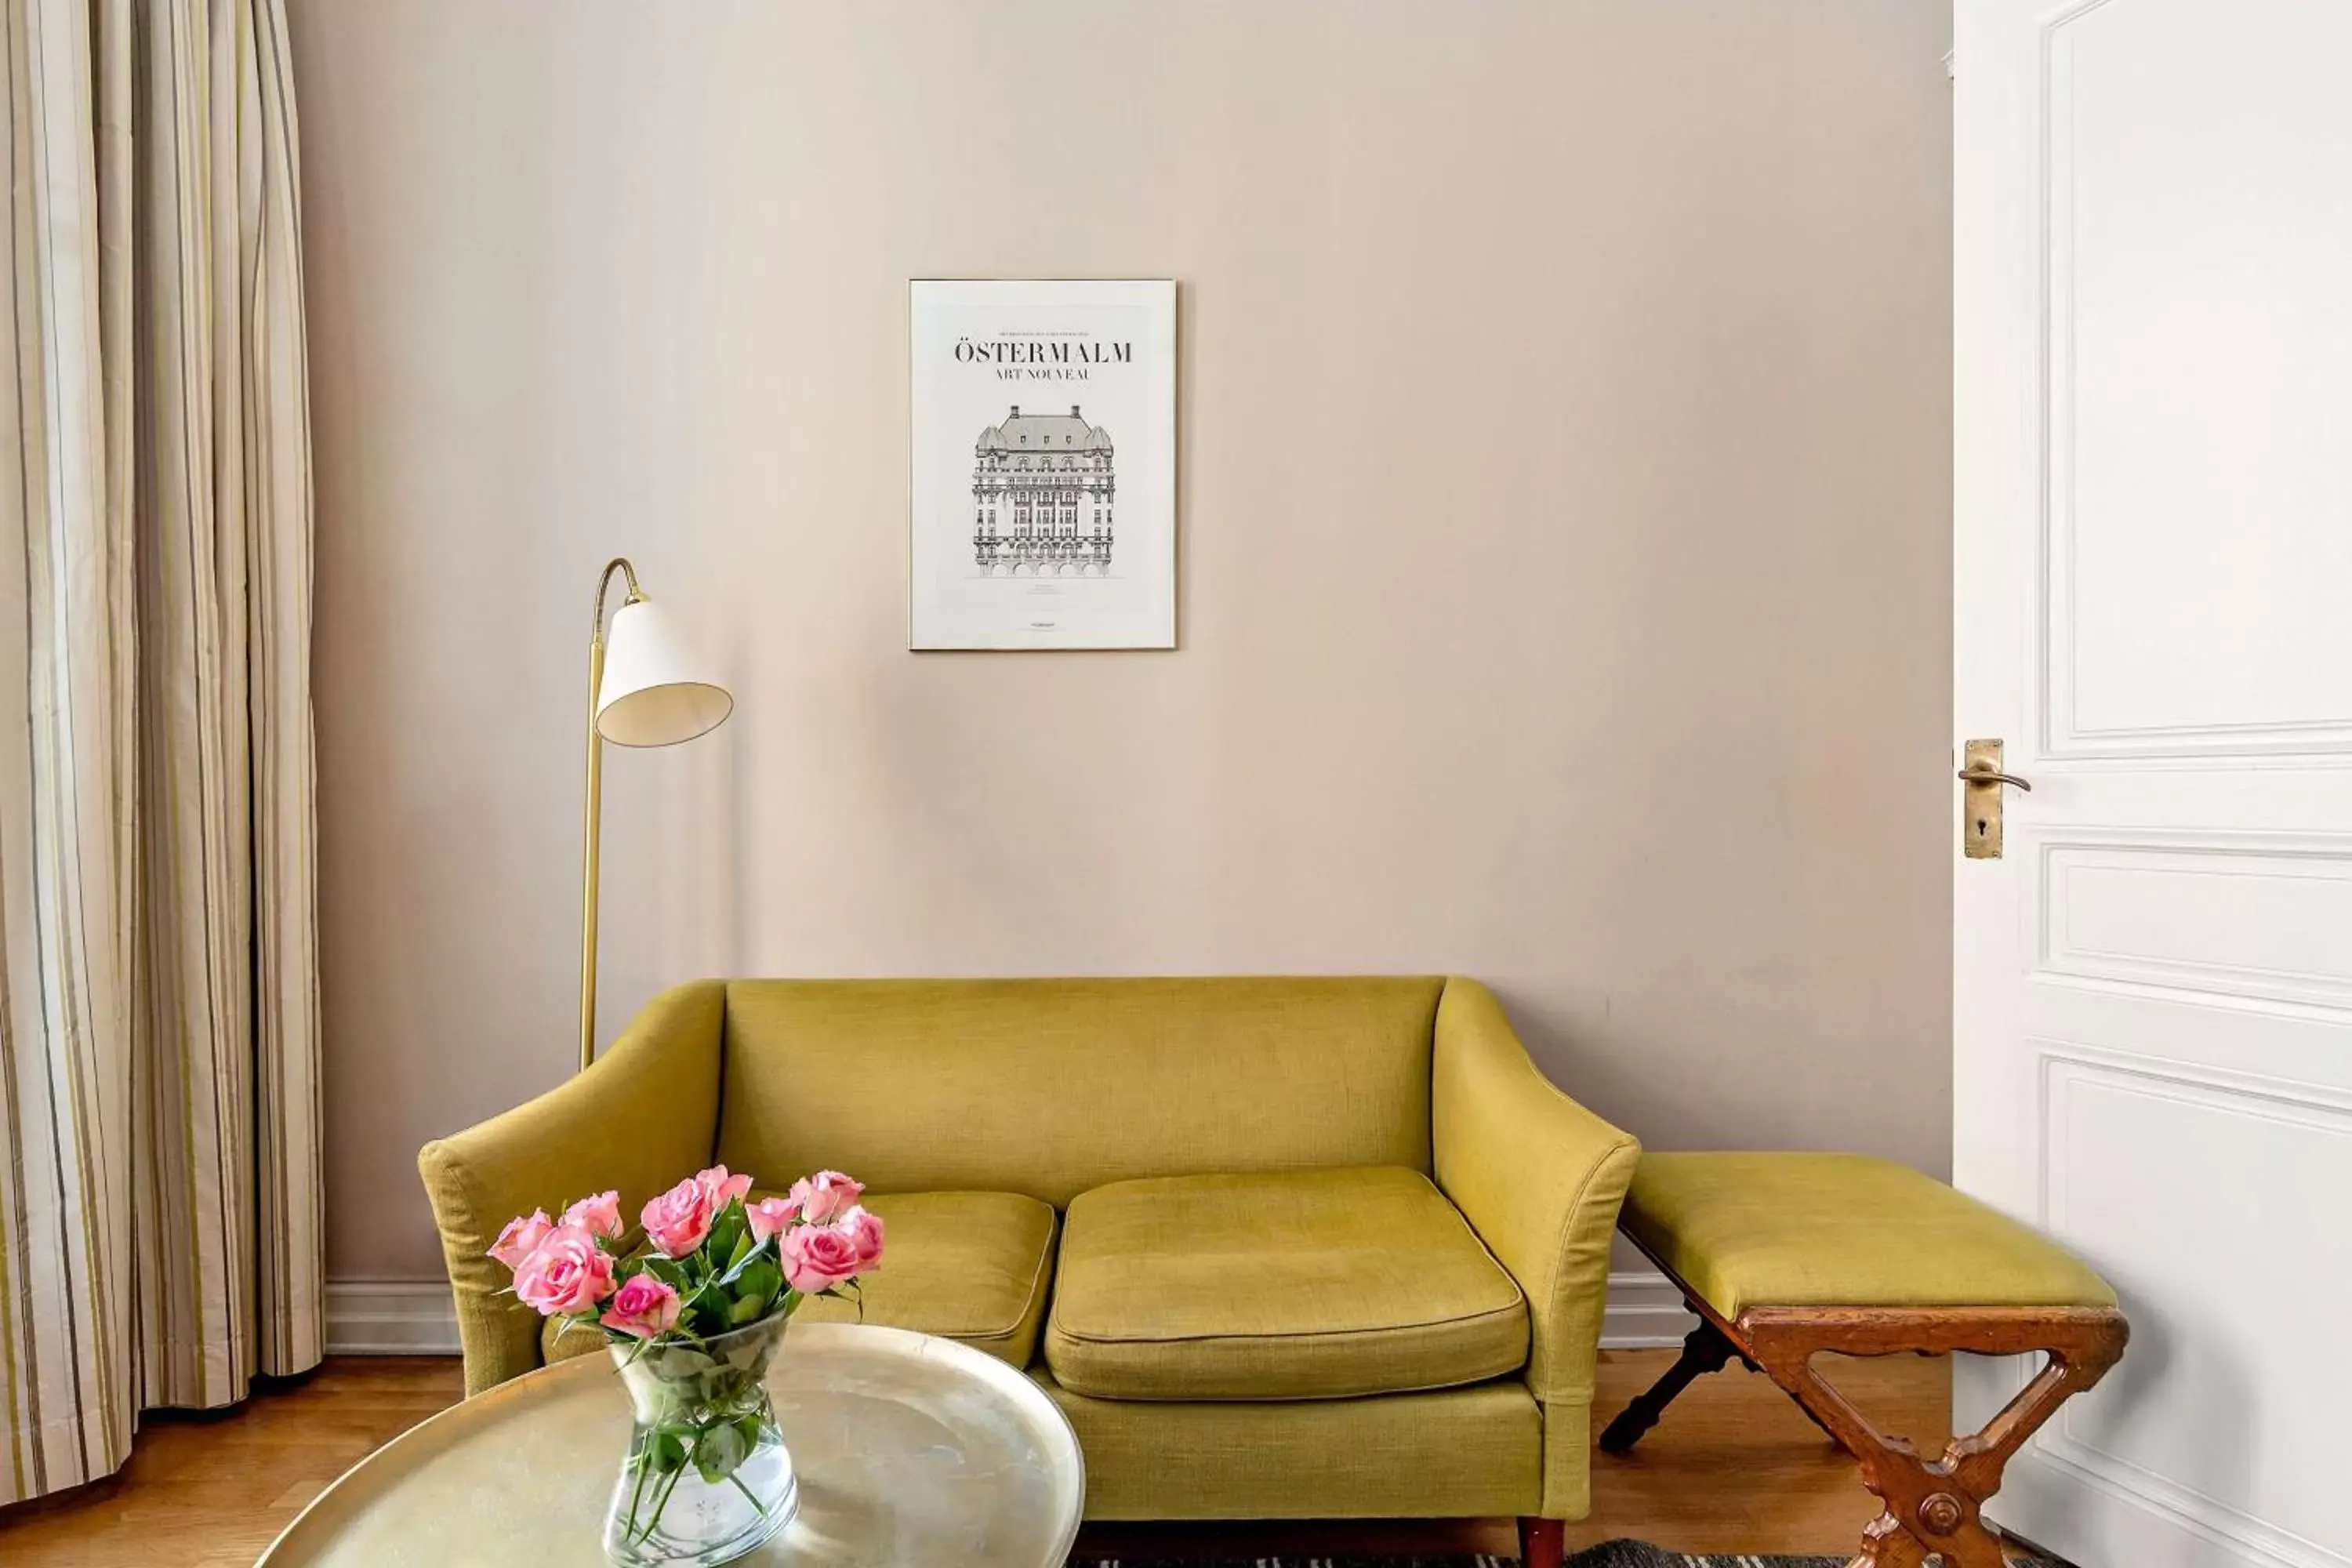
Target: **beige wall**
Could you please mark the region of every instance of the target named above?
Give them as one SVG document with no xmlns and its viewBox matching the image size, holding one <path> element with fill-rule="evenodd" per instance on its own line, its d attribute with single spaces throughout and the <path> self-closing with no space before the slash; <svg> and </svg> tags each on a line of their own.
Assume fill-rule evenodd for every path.
<svg viewBox="0 0 2352 1568">
<path fill-rule="evenodd" d="M 997 0 L 984 5 L 296 0 L 320 500 L 318 654 L 334 1274 L 436 1274 L 413 1150 L 562 1078 L 573 1049 L 578 741 L 589 589 L 607 553 L 632 552 L 651 591 L 692 610 L 733 671 L 739 714 L 713 741 L 610 763 L 604 1032 L 660 984 L 701 973 L 835 974 L 1460 970 L 1494 982 L 1555 1078 L 1654 1144 L 1860 1145 L 1941 1169 L 1948 1153 L 1948 8 L 1915 0 L 1451 3 L 1346 0 Z M 1172 276 L 1182 281 L 1181 651 L 1172 654 L 908 655 L 904 280 L 955 274 Z"/>
</svg>

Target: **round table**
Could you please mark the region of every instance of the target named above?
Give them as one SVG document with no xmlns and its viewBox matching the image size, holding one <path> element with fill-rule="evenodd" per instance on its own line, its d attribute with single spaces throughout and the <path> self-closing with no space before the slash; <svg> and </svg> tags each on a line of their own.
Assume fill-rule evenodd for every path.
<svg viewBox="0 0 2352 1568">
<path fill-rule="evenodd" d="M 951 1563 L 977 1568 L 1062 1568 L 1076 1532 L 1085 1491 L 1082 1456 L 1066 1417 L 1030 1379 L 993 1357 L 940 1338 L 878 1326 L 813 1323 L 791 1327 L 768 1379 L 780 1425 L 798 1473 L 801 1506 L 791 1526 L 740 1563 L 769 1568 L 859 1568 Z M 349 1470 L 297 1518 L 265 1553 L 257 1568 L 593 1568 L 607 1562 L 599 1544 L 604 1514 L 630 1431 L 626 1401 L 609 1357 L 600 1354 L 548 1366 L 490 1390 L 422 1423 Z"/>
</svg>

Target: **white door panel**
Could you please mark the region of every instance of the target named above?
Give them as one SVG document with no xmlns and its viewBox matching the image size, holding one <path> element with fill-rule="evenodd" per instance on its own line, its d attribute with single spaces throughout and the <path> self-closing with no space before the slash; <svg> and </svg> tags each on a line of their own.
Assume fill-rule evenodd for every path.
<svg viewBox="0 0 2352 1568">
<path fill-rule="evenodd" d="M 2327 1354 L 2326 1310 L 2352 1284 L 2352 5 L 2338 0 L 1959 0 L 1956 16 L 1956 738 L 1997 737 L 2033 793 L 2009 795 L 2006 858 L 1955 868 L 1955 1175 L 1962 1186 L 2059 1235 L 2116 1282 L 2135 1327 L 2132 1350 L 2102 1388 L 2071 1405 L 2015 1465 L 1992 1515 L 2088 1568 L 2352 1563 L 2352 1512 L 2338 1504 L 2352 1363 Z M 1961 1418 L 1980 1418 L 2021 1381 L 2017 1363 L 1961 1372 Z"/>
<path fill-rule="evenodd" d="M 2057 1454 L 2130 1485 L 2176 1489 L 2249 1524 L 2317 1544 L 2340 1528 L 2341 1446 L 2282 1440 L 2287 1433 L 2336 1431 L 2342 1389 L 2309 1373 L 2314 1336 L 2324 1331 L 2325 1304 L 2352 1261 L 2352 1241 L 2329 1212 L 2352 1184 L 2352 1114 L 2289 1088 L 2265 1089 L 2118 1056 L 2036 1041 L 2045 1061 L 2046 1206 L 2050 1226 L 2065 1235 L 2095 1239 L 2101 1265 L 2131 1300 L 2161 1300 L 2135 1336 L 2133 1375 L 2063 1412 L 2049 1445 Z"/>
<path fill-rule="evenodd" d="M 2352 616 L 2342 613 L 2352 560 L 2352 432 L 2342 417 L 2352 397 L 2352 231 L 2343 194 L 2352 191 L 2352 133 L 2343 111 L 2352 6 L 2318 0 L 2112 0 L 2062 16 L 2046 33 L 2050 719 L 2051 750 L 2058 754 L 2242 753 L 2250 738 L 2299 748 L 2352 748 Z"/>
</svg>

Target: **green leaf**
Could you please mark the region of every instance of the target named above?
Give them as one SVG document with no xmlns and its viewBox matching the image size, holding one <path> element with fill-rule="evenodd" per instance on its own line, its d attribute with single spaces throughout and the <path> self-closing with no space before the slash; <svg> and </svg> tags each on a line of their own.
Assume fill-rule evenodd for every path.
<svg viewBox="0 0 2352 1568">
<path fill-rule="evenodd" d="M 748 1223 L 739 1201 L 730 1201 L 717 1217 L 699 1252 L 709 1268 L 715 1273 L 724 1273 L 735 1259 L 736 1249 L 748 1233 Z"/>
<path fill-rule="evenodd" d="M 751 1448 L 736 1422 L 722 1421 L 702 1429 L 694 1448 L 694 1461 L 698 1473 L 707 1484 L 718 1484 L 731 1476 L 748 1456 Z"/>
<path fill-rule="evenodd" d="M 739 1322 L 755 1321 L 756 1317 L 764 1315 L 783 1284 L 782 1273 L 775 1265 L 762 1258 L 753 1258 L 746 1263 L 737 1275 L 732 1285 L 738 1309 L 736 1319 Z M 760 1303 L 761 1310 L 751 1318 L 742 1317 L 740 1312 L 740 1303 L 746 1300 L 754 1300 Z"/>
<path fill-rule="evenodd" d="M 666 1381 L 676 1383 L 703 1375 L 719 1363 L 706 1352 L 685 1345 L 670 1345 L 658 1352 L 654 1365 L 656 1374 Z"/>
<path fill-rule="evenodd" d="M 734 1326 L 730 1310 L 730 1304 L 725 1291 L 714 1281 L 698 1289 L 693 1301 L 690 1315 L 699 1335 L 705 1338 L 724 1332 Z"/>
<path fill-rule="evenodd" d="M 648 1436 L 646 1445 L 646 1460 L 656 1473 L 666 1474 L 677 1470 L 687 1462 L 694 1435 L 691 1428 L 667 1426 L 655 1428 Z"/>
<path fill-rule="evenodd" d="M 758 1412 L 747 1412 L 735 1418 L 734 1424 L 746 1447 L 747 1453 L 757 1447 L 761 1437 L 764 1425 Z"/>
<path fill-rule="evenodd" d="M 740 1409 L 756 1390 L 757 1383 L 745 1369 L 725 1365 L 709 1374 L 701 1383 L 702 1403 L 710 1409 L 723 1413 Z"/>
</svg>

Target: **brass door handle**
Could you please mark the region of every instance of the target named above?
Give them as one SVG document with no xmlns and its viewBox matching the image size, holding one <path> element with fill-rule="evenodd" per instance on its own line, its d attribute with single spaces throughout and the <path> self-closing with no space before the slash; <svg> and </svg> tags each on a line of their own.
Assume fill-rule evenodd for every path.
<svg viewBox="0 0 2352 1568">
<path fill-rule="evenodd" d="M 1964 854 L 1969 859 L 2000 858 L 2002 848 L 2003 784 L 2031 792 L 2031 783 L 2003 771 L 2003 742 L 1998 739 L 1974 739 L 1964 742 L 1961 756 L 1962 766 L 1957 776 L 1964 783 L 1962 832 Z"/>
<path fill-rule="evenodd" d="M 2008 784 L 2030 793 L 2033 785 L 2022 778 L 1980 764 L 1973 764 L 1959 771 L 1956 776 L 1961 781 L 1973 784 Z"/>
</svg>

